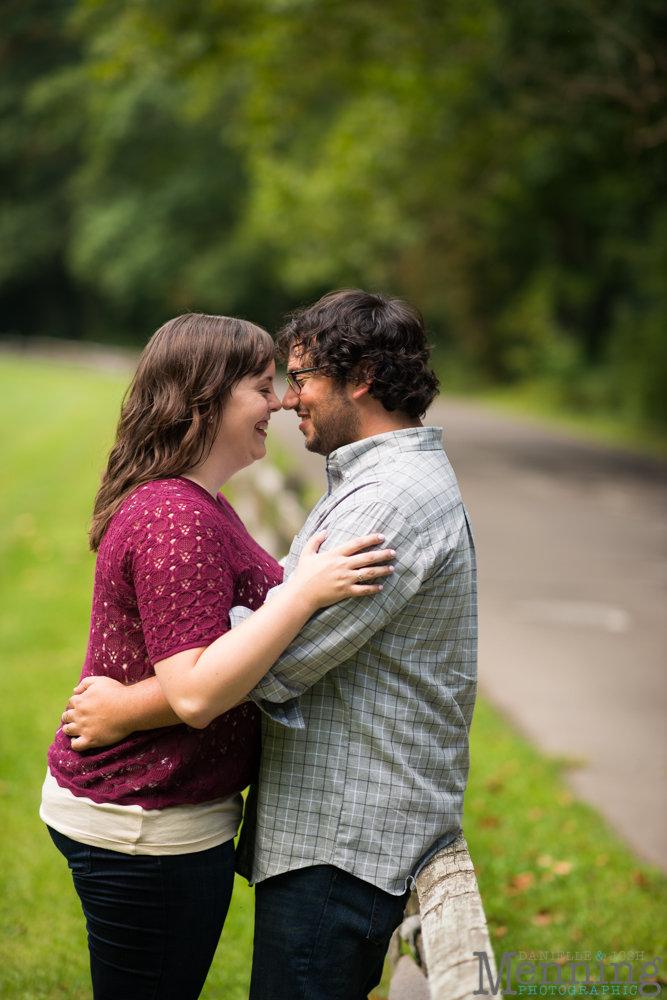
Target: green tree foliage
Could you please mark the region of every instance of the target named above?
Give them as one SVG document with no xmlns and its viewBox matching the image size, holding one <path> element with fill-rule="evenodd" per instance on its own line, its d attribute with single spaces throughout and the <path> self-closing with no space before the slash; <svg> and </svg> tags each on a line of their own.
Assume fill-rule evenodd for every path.
<svg viewBox="0 0 667 1000">
<path fill-rule="evenodd" d="M 242 311 L 259 319 L 274 316 L 278 307 L 345 283 L 403 293 L 419 303 L 451 360 L 457 357 L 485 381 L 540 380 L 573 406 L 620 410 L 637 419 L 667 422 L 667 303 L 664 278 L 667 253 L 667 16 L 660 0 L 283 0 L 93 0 L 78 9 L 75 34 L 84 50 L 70 107 L 85 90 L 85 125 L 78 166 L 70 180 L 71 230 L 67 244 L 69 275 L 115 309 L 143 320 L 185 306 Z"/>
<path fill-rule="evenodd" d="M 78 336 L 79 296 L 64 261 L 69 238 L 70 216 L 66 185 L 77 164 L 77 136 L 81 124 L 73 114 L 61 119 L 47 114 L 32 93 L 38 82 L 80 59 L 78 43 L 65 35 L 62 27 L 71 10 L 70 0 L 7 0 L 0 8 L 0 298 L 3 332 L 15 329 L 28 332 L 47 331 L 64 336 Z"/>
</svg>

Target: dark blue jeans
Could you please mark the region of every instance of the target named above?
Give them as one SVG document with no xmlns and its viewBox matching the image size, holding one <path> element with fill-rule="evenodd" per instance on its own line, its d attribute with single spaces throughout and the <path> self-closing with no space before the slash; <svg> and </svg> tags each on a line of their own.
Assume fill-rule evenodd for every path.
<svg viewBox="0 0 667 1000">
<path fill-rule="evenodd" d="M 78 843 L 50 828 L 51 838 L 68 862 L 86 919 L 94 1000 L 196 1000 L 199 996 L 213 958 L 230 902 L 234 876 L 234 847 L 233 840 L 212 849 L 190 854 L 170 856 L 133 856 Z"/>
<path fill-rule="evenodd" d="M 350 874 L 329 865 L 319 865 L 284 873 L 256 884 L 255 935 L 250 1000 L 363 1000 L 380 981 L 385 956 L 392 933 L 401 922 L 409 891 L 400 896 L 393 896 Z"/>
</svg>

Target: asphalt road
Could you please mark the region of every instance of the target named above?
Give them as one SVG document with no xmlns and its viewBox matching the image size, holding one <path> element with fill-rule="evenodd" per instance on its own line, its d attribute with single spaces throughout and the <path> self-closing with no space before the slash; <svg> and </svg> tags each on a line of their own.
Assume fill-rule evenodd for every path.
<svg viewBox="0 0 667 1000">
<path fill-rule="evenodd" d="M 438 403 L 429 411 L 427 423 L 443 426 L 443 444 L 458 477 L 463 498 L 470 512 L 478 552 L 480 604 L 480 688 L 536 744 L 546 752 L 580 761 L 568 778 L 576 794 L 596 807 L 639 855 L 667 870 L 667 621 L 664 607 L 667 582 L 667 466 L 651 460 L 580 441 L 558 432 L 459 401 Z M 274 414 L 271 427 L 300 463 L 302 474 L 325 489 L 324 460 L 305 451 L 294 413 Z"/>
</svg>

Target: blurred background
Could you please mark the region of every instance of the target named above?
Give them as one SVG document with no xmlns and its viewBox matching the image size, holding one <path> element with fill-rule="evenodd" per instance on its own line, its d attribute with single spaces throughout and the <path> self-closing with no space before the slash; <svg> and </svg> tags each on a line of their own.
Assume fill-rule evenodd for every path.
<svg viewBox="0 0 667 1000">
<path fill-rule="evenodd" d="M 0 997 L 89 999 L 84 923 L 65 867 L 36 815 L 46 751 L 85 654 L 94 561 L 86 546 L 86 522 L 137 353 L 161 322 L 187 309 L 245 316 L 275 332 L 286 312 L 335 287 L 351 285 L 406 296 L 424 312 L 443 392 L 425 422 L 439 425 L 470 512 L 479 552 L 481 697 L 472 730 L 472 764 L 464 824 L 495 948 L 501 951 L 600 952 L 606 962 L 667 955 L 667 698 L 665 589 L 667 585 L 667 12 L 662 0 L 79 0 L 3 0 L 0 20 Z M 280 412 L 272 419 L 268 459 L 234 478 L 227 491 L 249 529 L 267 549 L 282 556 L 325 485 L 323 459 L 305 452 L 293 413 Z M 252 893 L 240 880 L 204 997 L 245 1000 L 252 943 Z"/>
<path fill-rule="evenodd" d="M 667 23 L 662 0 L 198 0 L 5 0 L 0 11 L 0 333 L 137 344 L 172 314 L 189 309 L 246 316 L 273 329 L 287 309 L 334 287 L 357 285 L 403 294 L 420 304 L 438 346 L 437 361 L 449 389 L 531 383 L 567 408 L 663 426 L 667 420 L 667 89 Z"/>
</svg>

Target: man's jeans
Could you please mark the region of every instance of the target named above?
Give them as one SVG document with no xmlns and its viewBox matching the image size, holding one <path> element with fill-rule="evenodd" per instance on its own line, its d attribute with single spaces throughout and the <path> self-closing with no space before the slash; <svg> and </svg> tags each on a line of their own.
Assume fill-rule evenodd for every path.
<svg viewBox="0 0 667 1000">
<path fill-rule="evenodd" d="M 348 873 L 329 865 L 318 865 L 281 874 L 256 884 L 255 936 L 250 1000 L 363 1000 L 380 981 L 385 956 L 392 933 L 401 922 L 410 890 L 400 896 L 394 896 Z"/>
<path fill-rule="evenodd" d="M 234 846 L 232 840 L 206 851 L 172 856 L 132 856 L 79 843 L 49 828 L 54 843 L 67 859 L 86 918 L 94 996 L 95 1000 L 196 1000 L 201 991 L 214 955 L 231 897 L 234 875 Z"/>
</svg>

